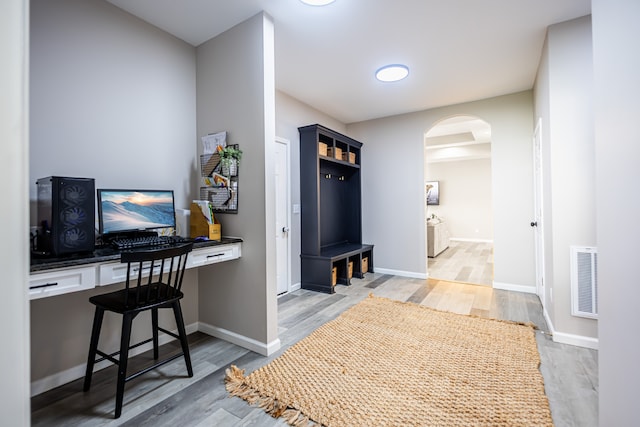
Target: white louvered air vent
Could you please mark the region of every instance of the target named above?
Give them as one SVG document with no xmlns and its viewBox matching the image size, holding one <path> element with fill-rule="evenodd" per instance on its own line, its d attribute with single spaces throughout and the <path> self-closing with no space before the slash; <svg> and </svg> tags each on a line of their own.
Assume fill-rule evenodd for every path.
<svg viewBox="0 0 640 427">
<path fill-rule="evenodd" d="M 572 308 L 572 315 L 581 317 L 598 318 L 597 297 L 597 249 L 594 247 L 587 247 L 571 246 L 571 286 Z"/>
</svg>

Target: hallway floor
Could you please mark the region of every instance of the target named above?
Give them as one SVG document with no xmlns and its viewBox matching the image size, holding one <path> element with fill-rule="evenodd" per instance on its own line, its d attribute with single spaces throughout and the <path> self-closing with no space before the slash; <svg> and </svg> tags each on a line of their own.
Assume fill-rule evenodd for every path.
<svg viewBox="0 0 640 427">
<path fill-rule="evenodd" d="M 490 286 L 493 284 L 493 243 L 489 242 L 477 242 L 455 241 L 452 240 L 449 247 L 434 258 L 428 258 L 428 274 L 429 278 L 460 282 Z"/>
<path fill-rule="evenodd" d="M 189 336 L 194 377 L 186 377 L 184 362 L 179 359 L 132 381 L 127 385 L 123 413 L 120 419 L 113 419 L 115 384 L 115 365 L 95 373 L 91 391 L 83 393 L 82 378 L 32 398 L 32 426 L 62 426 L 90 427 L 101 426 L 155 426 L 233 427 L 238 426 L 283 427 L 287 424 L 280 419 L 273 419 L 261 409 L 249 405 L 240 398 L 229 398 L 224 386 L 224 372 L 229 365 L 234 364 L 250 372 L 264 365 L 323 324 L 333 319 L 371 293 L 401 301 L 409 301 L 442 310 L 493 318 L 534 323 L 540 328 L 535 335 L 541 357 L 541 370 L 553 418 L 556 427 L 596 427 L 598 423 L 598 394 L 597 351 L 554 342 L 549 336 L 539 300 L 535 295 L 435 280 L 424 280 L 368 273 L 365 279 L 352 279 L 352 286 L 337 285 L 335 294 L 330 295 L 304 290 L 297 290 L 278 299 L 279 336 L 283 347 L 270 357 L 265 357 L 225 341 L 197 332 Z M 150 362 L 152 356 L 150 351 L 132 358 L 132 365 L 140 366 Z M 179 347 L 175 341 L 163 346 L 163 352 L 177 351 Z"/>
</svg>

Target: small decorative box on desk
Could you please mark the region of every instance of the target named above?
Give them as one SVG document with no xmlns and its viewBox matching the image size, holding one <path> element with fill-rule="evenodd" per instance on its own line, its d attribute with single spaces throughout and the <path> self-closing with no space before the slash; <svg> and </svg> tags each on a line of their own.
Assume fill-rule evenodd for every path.
<svg viewBox="0 0 640 427">
<path fill-rule="evenodd" d="M 202 236 L 206 237 L 210 240 L 221 240 L 221 225 L 212 214 L 212 223 L 206 218 L 201 209 L 196 203 L 191 203 L 190 212 L 190 238 L 202 237 Z"/>
</svg>

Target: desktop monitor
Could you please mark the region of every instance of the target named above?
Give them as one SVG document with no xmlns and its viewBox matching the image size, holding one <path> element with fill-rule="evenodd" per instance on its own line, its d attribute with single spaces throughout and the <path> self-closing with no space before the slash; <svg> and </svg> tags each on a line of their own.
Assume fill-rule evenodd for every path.
<svg viewBox="0 0 640 427">
<path fill-rule="evenodd" d="M 143 190 L 97 189 L 98 206 L 99 234 L 104 235 L 165 228 L 176 228 L 173 191 L 169 190 Z"/>
</svg>

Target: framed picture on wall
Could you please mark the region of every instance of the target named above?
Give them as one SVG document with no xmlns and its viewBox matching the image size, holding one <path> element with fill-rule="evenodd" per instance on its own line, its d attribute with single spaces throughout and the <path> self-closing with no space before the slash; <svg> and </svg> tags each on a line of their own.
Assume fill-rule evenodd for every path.
<svg viewBox="0 0 640 427">
<path fill-rule="evenodd" d="M 439 205 L 439 181 L 427 181 L 425 185 L 426 193 L 426 201 L 427 205 Z"/>
</svg>

